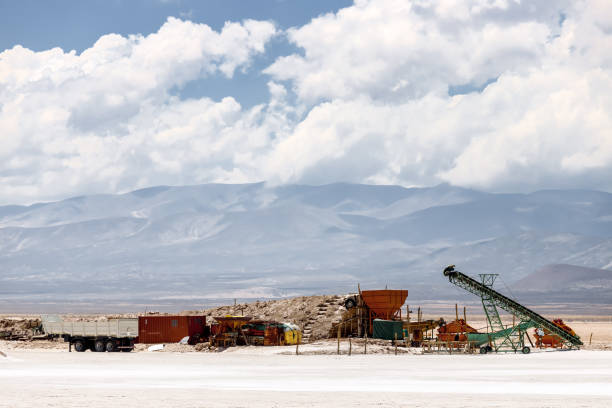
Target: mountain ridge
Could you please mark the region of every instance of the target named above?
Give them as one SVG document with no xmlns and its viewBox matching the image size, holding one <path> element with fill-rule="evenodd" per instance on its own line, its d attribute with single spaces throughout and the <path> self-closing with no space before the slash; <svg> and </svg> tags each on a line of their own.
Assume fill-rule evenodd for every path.
<svg viewBox="0 0 612 408">
<path fill-rule="evenodd" d="M 318 186 L 269 186 L 264 183 L 246 184 L 209 184 L 190 186 L 157 186 L 122 194 L 97 194 L 30 206 L 0 206 L 0 293 L 15 298 L 30 293 L 43 301 L 58 297 L 88 297 L 102 302 L 111 297 L 127 300 L 150 296 L 207 298 L 219 293 L 268 293 L 272 296 L 353 291 L 358 281 L 364 287 L 405 287 L 422 299 L 457 295 L 441 277 L 442 267 L 453 263 L 469 274 L 498 271 L 513 283 L 548 264 L 567 263 L 594 268 L 612 268 L 612 194 L 596 191 L 548 190 L 525 194 L 495 194 L 446 185 L 418 188 L 340 183 Z"/>
</svg>

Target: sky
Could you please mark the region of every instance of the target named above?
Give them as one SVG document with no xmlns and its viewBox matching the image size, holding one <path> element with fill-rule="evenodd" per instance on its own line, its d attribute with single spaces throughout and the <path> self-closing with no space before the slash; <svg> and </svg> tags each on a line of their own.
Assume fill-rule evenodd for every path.
<svg viewBox="0 0 612 408">
<path fill-rule="evenodd" d="M 27 1 L 0 1 L 0 204 L 26 204 L 86 194 L 125 192 L 149 186 L 212 183 L 324 184 L 338 182 L 427 186 L 444 183 L 487 191 L 520 192 L 559 188 L 612 190 L 612 9 L 607 0 L 578 1 L 458 0 L 355 0 L 189 1 L 185 0 Z"/>
</svg>

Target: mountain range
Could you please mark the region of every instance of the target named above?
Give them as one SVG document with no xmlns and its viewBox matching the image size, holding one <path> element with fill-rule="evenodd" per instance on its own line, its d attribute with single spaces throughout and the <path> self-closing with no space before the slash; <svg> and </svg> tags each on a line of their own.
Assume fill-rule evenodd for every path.
<svg viewBox="0 0 612 408">
<path fill-rule="evenodd" d="M 588 271 L 608 271 L 612 269 L 612 194 L 596 191 L 570 190 L 550 190 L 524 194 L 493 194 L 446 185 L 427 188 L 350 184 L 270 186 L 260 183 L 237 185 L 212 184 L 176 187 L 159 186 L 116 195 L 89 195 L 27 206 L 0 206 L 0 309 L 19 302 L 52 309 L 62 303 L 130 305 L 200 305 L 220 299 L 255 299 L 319 293 L 343 293 L 372 288 L 408 288 L 412 299 L 448 299 L 462 295 L 442 277 L 442 268 L 451 263 L 466 274 L 499 273 L 501 284 L 520 292 L 530 292 L 529 276 L 543 268 L 582 267 L 577 275 L 590 280 Z M 570 282 L 576 288 L 570 297 L 575 301 L 588 301 L 591 286 Z M 612 303 L 612 295 L 600 294 L 597 301 Z M 563 295 L 563 287 L 554 287 L 554 300 Z"/>
</svg>

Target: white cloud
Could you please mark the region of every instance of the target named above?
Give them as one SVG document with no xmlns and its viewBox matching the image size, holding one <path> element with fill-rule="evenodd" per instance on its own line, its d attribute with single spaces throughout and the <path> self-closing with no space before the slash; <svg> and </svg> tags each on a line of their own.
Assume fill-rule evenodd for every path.
<svg viewBox="0 0 612 408">
<path fill-rule="evenodd" d="M 199 177 L 186 173 L 195 161 L 221 168 L 233 149 L 217 152 L 231 140 L 218 138 L 243 120 L 240 105 L 230 97 L 216 103 L 206 98 L 195 101 L 181 101 L 169 94 L 172 89 L 204 76 L 220 74 L 231 78 L 236 69 L 246 69 L 254 55 L 263 53 L 265 44 L 277 32 L 272 23 L 247 20 L 242 23 L 227 23 L 219 33 L 206 25 L 170 18 L 157 32 L 146 36 L 131 36 L 127 38 L 114 34 L 105 35 L 80 55 L 57 48 L 37 53 L 19 46 L 0 53 L 0 129 L 2 133 L 0 148 L 0 196 L 4 202 L 18 202 L 60 197 L 75 193 L 129 189 L 142 185 L 196 181 Z M 210 156 L 217 153 L 215 157 L 211 164 Z"/>
<path fill-rule="evenodd" d="M 124 191 L 149 185 L 218 182 L 326 183 L 335 181 L 427 185 L 446 181 L 458 185 L 497 190 L 525 190 L 556 187 L 612 188 L 612 118 L 612 17 L 605 1 L 581 3 L 472 0 L 442 1 L 359 0 L 352 6 L 288 31 L 288 38 L 303 49 L 300 54 L 279 57 L 265 72 L 271 77 L 268 103 L 245 110 L 232 96 L 216 102 L 208 98 L 181 100 L 170 91 L 200 77 L 220 75 L 231 79 L 236 70 L 246 70 L 276 32 L 272 23 L 247 20 L 242 23 L 227 23 L 219 33 L 204 25 L 171 18 L 155 33 L 145 36 L 105 35 L 80 55 L 58 49 L 36 52 L 17 46 L 0 54 L 0 202 L 31 202 L 82 193 Z M 482 92 L 449 96 L 448 87 L 483 85 L 495 78 Z"/>
<path fill-rule="evenodd" d="M 293 81 L 297 93 L 304 101 L 315 102 L 320 99 L 351 98 L 365 94 L 374 99 L 395 100 L 420 97 L 432 92 L 446 93 L 449 85 L 482 84 L 506 71 L 524 71 L 526 67 L 538 62 L 548 39 L 555 30 L 543 21 L 515 18 L 510 21 L 483 20 L 483 12 L 508 8 L 507 2 L 459 1 L 430 2 L 394 0 L 358 1 L 355 6 L 315 19 L 307 25 L 288 31 L 289 39 L 304 50 L 304 55 L 296 54 L 280 58 L 266 71 L 279 79 Z"/>
<path fill-rule="evenodd" d="M 291 30 L 288 37 L 304 52 L 279 59 L 266 71 L 277 79 L 290 81 L 300 99 L 314 108 L 290 137 L 282 142 L 271 156 L 269 174 L 278 176 L 280 182 L 295 181 L 322 182 L 330 180 L 328 174 L 338 174 L 343 180 L 410 185 L 420 185 L 446 181 L 459 185 L 498 190 L 526 190 L 555 187 L 576 187 L 612 189 L 612 182 L 604 175 L 612 173 L 612 137 L 609 130 L 612 120 L 612 79 L 610 69 L 612 50 L 612 20 L 605 2 L 577 3 L 573 6 L 557 2 L 473 1 L 415 2 L 381 1 L 357 1 L 355 6 L 314 20 L 308 25 Z M 450 97 L 447 92 L 449 86 L 484 83 L 488 78 L 498 78 L 482 92 Z"/>
</svg>

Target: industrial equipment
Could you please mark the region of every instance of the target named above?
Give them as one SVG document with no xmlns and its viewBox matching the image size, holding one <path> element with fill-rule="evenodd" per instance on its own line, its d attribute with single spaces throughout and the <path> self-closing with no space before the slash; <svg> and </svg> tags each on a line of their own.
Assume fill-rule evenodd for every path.
<svg viewBox="0 0 612 408">
<path fill-rule="evenodd" d="M 437 320 L 430 319 L 428 320 L 420 320 L 420 318 L 416 321 L 404 321 L 403 324 L 404 337 L 405 341 L 413 347 L 420 347 L 427 336 L 433 339 L 434 335 L 433 331 L 437 328 L 443 326 L 446 322 L 441 318 Z"/>
<path fill-rule="evenodd" d="M 211 325 L 211 332 L 210 341 L 212 345 L 220 346 L 253 345 L 274 346 L 299 344 L 302 340 L 302 334 L 298 326 L 290 323 L 281 323 L 273 321 L 263 320 L 253 320 L 251 317 L 226 315 L 222 317 L 215 317 L 217 324 Z"/>
<path fill-rule="evenodd" d="M 530 309 L 496 291 L 492 288 L 498 274 L 480 274 L 481 282 L 477 281 L 461 272 L 455 270 L 455 266 L 451 265 L 443 270 L 444 276 L 448 277 L 450 282 L 480 297 L 488 323 L 489 331 L 488 335 L 489 345 L 481 348 L 481 353 L 492 351 L 509 351 L 529 353 L 530 349 L 524 342 L 527 327 L 537 327 L 559 336 L 563 344 L 570 348 L 577 347 L 583 344 L 578 335 L 567 331 Z M 510 327 L 504 326 L 499 315 L 498 307 L 520 319 L 519 323 Z"/>
<path fill-rule="evenodd" d="M 439 341 L 455 341 L 455 342 L 468 340 L 468 335 L 472 333 L 477 333 L 477 330 L 472 327 L 466 323 L 464 319 L 458 319 L 451 322 L 441 325 L 438 329 L 438 337 L 437 335 Z"/>
<path fill-rule="evenodd" d="M 368 326 L 370 335 L 373 335 L 373 325 L 374 319 L 389 320 L 401 319 L 401 308 L 405 301 L 408 295 L 408 290 L 386 290 L 368 290 L 360 291 L 360 296 L 367 309 L 368 315 Z"/>
<path fill-rule="evenodd" d="M 541 348 L 559 348 L 563 346 L 563 342 L 559 336 L 545 329 L 538 328 L 535 331 L 534 335 L 536 339 L 536 347 Z M 571 334 L 575 335 L 575 332 L 560 319 L 556 319 L 552 322 L 558 326 L 565 331 Z"/>
<path fill-rule="evenodd" d="M 467 341 L 480 348 L 480 353 L 483 354 L 493 351 L 491 343 L 495 343 L 498 339 L 504 339 L 516 332 L 526 334 L 526 329 L 533 327 L 533 321 L 527 321 L 514 326 L 509 327 L 496 332 L 484 333 L 467 333 Z M 523 347 L 521 350 L 524 354 L 528 354 L 530 351 L 530 347 L 525 347 L 523 343 Z"/>
<path fill-rule="evenodd" d="M 211 333 L 210 342 L 212 345 L 225 347 L 230 346 L 236 346 L 241 339 L 244 344 L 248 344 L 244 333 L 241 328 L 252 320 L 252 317 L 238 316 L 227 315 L 222 317 L 215 317 L 217 324 L 213 324 L 211 327 Z"/>
<path fill-rule="evenodd" d="M 403 339 L 403 322 L 401 321 L 374 319 L 373 324 L 373 338 L 389 340 L 398 340 Z"/>
<path fill-rule="evenodd" d="M 402 320 L 401 309 L 408 295 L 408 290 L 359 290 L 359 293 L 346 298 L 344 304 L 348 312 L 344 317 L 342 321 L 333 326 L 330 335 L 334 337 L 339 327 L 342 335 L 356 335 L 360 337 L 366 334 L 371 337 L 374 329 L 373 325 L 374 319 L 387 320 Z"/>
</svg>

